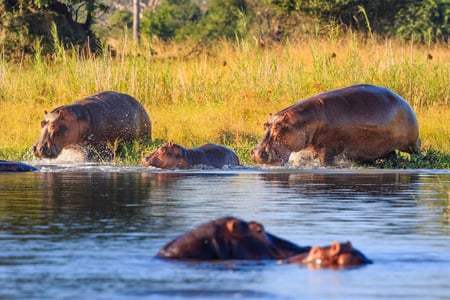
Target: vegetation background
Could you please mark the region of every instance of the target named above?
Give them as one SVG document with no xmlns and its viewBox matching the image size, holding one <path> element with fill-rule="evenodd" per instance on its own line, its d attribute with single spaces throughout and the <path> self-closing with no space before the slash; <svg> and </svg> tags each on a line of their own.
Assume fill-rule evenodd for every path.
<svg viewBox="0 0 450 300">
<path fill-rule="evenodd" d="M 168 0 L 143 2 L 140 44 L 131 40 L 132 13 L 129 2 L 89 0 L 8 0 L 0 3 L 0 42 L 2 58 L 0 62 L 0 123 L 4 136 L 0 143 L 0 159 L 32 160 L 30 149 L 39 136 L 39 124 L 44 111 L 103 90 L 115 90 L 133 95 L 145 106 L 152 120 L 155 143 L 127 145 L 116 162 L 138 164 L 141 153 L 152 149 L 163 141 L 171 140 L 187 147 L 213 142 L 227 145 L 236 150 L 245 164 L 250 164 L 249 152 L 263 134 L 262 126 L 268 115 L 309 96 L 331 89 L 358 83 L 368 83 L 386 86 L 401 95 L 412 105 L 418 116 L 424 156 L 420 158 L 399 157 L 374 164 L 381 167 L 427 167 L 450 168 L 450 71 L 449 30 L 450 1 L 357 1 L 349 0 L 331 1 L 231 0 L 218 1 Z"/>
</svg>

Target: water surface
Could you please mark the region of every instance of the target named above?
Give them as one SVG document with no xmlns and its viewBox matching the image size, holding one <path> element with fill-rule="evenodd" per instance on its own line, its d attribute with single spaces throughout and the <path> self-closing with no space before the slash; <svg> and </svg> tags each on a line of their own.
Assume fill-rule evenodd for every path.
<svg viewBox="0 0 450 300">
<path fill-rule="evenodd" d="M 388 298 L 421 299 L 450 299 L 450 230 L 449 211 L 450 171 L 386 171 L 366 169 L 346 170 L 252 169 L 169 171 L 164 172 L 137 167 L 119 167 L 87 165 L 82 167 L 59 166 L 39 166 L 40 171 L 33 173 L 0 174 L 0 299 L 264 299 L 373 299 Z M 202 223 L 227 215 L 261 222 L 269 232 L 302 245 L 328 245 L 334 240 L 349 241 L 375 263 L 366 266 L 342 270 L 313 270 L 297 265 L 278 265 L 272 261 L 236 261 L 221 263 L 190 263 L 161 261 L 153 257 L 166 242 Z"/>
</svg>

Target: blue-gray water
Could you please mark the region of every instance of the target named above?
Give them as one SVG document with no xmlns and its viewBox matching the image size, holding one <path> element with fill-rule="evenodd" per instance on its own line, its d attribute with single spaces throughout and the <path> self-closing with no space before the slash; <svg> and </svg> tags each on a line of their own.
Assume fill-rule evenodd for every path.
<svg viewBox="0 0 450 300">
<path fill-rule="evenodd" d="M 450 299 L 450 171 L 319 170 L 269 169 L 208 170 L 165 172 L 135 167 L 85 166 L 81 167 L 43 167 L 39 173 L 0 174 L 0 299 L 311 299 Z M 363 267 L 341 270 L 311 270 L 299 265 L 278 265 L 272 261 L 255 262 L 191 263 L 161 261 L 153 257 L 166 242 L 202 223 L 226 215 L 261 222 L 269 232 L 302 245 L 328 245 L 334 240 L 349 241 L 375 263 Z"/>
</svg>

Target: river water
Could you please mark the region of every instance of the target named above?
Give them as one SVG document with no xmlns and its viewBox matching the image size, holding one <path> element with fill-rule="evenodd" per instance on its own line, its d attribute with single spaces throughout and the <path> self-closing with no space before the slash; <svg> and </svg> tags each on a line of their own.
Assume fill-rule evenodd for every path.
<svg viewBox="0 0 450 300">
<path fill-rule="evenodd" d="M 0 299 L 382 299 L 450 299 L 450 171 L 416 170 L 412 171 L 360 169 L 318 169 L 314 170 L 249 168 L 216 170 L 162 171 L 145 168 L 90 165 L 72 166 L 41 166 L 39 173 L 0 173 Z M 153 257 L 158 250 L 172 239 L 204 222 L 227 215 L 261 222 L 267 231 L 301 245 L 329 245 L 334 240 L 349 241 L 374 262 L 366 266 L 341 270 L 312 270 L 300 265 L 278 265 L 272 261 L 244 261 L 192 263 L 163 261 Z"/>
</svg>

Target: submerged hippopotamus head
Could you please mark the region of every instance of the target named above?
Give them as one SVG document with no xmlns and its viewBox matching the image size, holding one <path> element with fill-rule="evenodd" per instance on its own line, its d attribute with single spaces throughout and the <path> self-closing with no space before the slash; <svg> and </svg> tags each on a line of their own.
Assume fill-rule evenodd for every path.
<svg viewBox="0 0 450 300">
<path fill-rule="evenodd" d="M 251 150 L 251 158 L 255 163 L 275 165 L 282 165 L 288 162 L 289 157 L 292 152 L 304 148 L 307 142 L 307 134 L 306 127 L 298 128 L 299 119 L 303 118 L 298 115 L 293 117 L 291 112 L 285 112 L 283 111 L 269 117 L 269 121 L 264 124 L 265 133 L 260 143 Z"/>
<path fill-rule="evenodd" d="M 86 121 L 79 121 L 77 115 L 68 110 L 60 108 L 48 113 L 45 110 L 44 119 L 41 123 L 41 136 L 33 148 L 33 154 L 37 157 L 56 158 L 61 152 L 66 145 L 76 144 L 81 141 L 81 137 L 88 126 Z"/>
<path fill-rule="evenodd" d="M 172 259 L 213 260 L 252 260 L 275 259 L 284 259 L 298 254 L 307 252 L 311 247 L 302 247 L 277 237 L 265 231 L 263 225 L 254 221 L 248 222 L 232 217 L 225 217 L 206 223 L 166 244 L 158 253 L 156 257 Z"/>
<path fill-rule="evenodd" d="M 279 262 L 280 263 L 295 263 L 306 264 L 308 267 L 316 269 L 321 268 L 338 268 L 352 266 L 356 266 L 371 263 L 371 261 L 364 256 L 361 252 L 353 248 L 351 242 L 341 243 L 334 241 L 331 246 L 319 247 L 312 247 L 308 253 L 298 255 Z"/>
<path fill-rule="evenodd" d="M 186 155 L 186 149 L 179 145 L 169 142 L 159 147 L 153 152 L 147 156 L 142 157 L 142 164 L 145 166 L 151 166 L 163 169 L 186 168 L 190 165 Z"/>
</svg>

